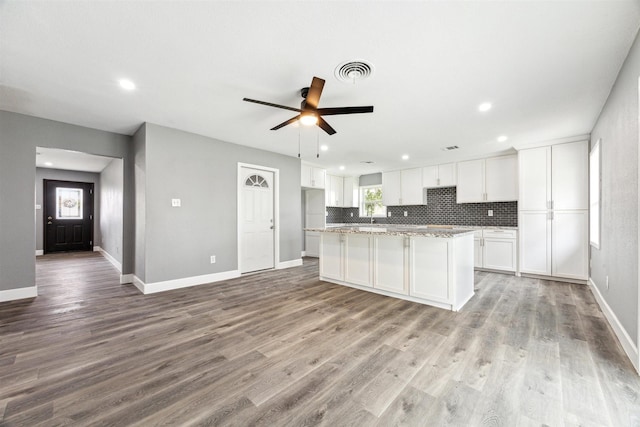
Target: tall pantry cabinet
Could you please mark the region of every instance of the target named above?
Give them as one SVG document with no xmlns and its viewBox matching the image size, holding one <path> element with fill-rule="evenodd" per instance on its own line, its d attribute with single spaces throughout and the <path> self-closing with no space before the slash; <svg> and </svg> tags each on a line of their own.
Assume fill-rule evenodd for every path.
<svg viewBox="0 0 640 427">
<path fill-rule="evenodd" d="M 518 154 L 520 191 L 518 204 L 519 214 L 520 248 L 520 273 L 537 274 L 577 280 L 587 280 L 588 276 L 588 141 L 576 142 L 522 150 Z"/>
</svg>

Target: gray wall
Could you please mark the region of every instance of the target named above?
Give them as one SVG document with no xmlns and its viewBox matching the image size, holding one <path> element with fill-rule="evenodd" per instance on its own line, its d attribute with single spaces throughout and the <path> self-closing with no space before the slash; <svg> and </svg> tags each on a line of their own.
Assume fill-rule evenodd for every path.
<svg viewBox="0 0 640 427">
<path fill-rule="evenodd" d="M 640 74 L 640 46 L 637 37 L 592 132 L 592 146 L 598 139 L 602 139 L 601 146 L 601 249 L 591 249 L 591 278 L 627 332 L 637 346 L 638 326 L 638 156 L 638 140 L 639 136 L 638 115 L 638 78 Z M 608 274 L 610 289 L 606 289 L 605 281 Z"/>
<path fill-rule="evenodd" d="M 93 246 L 99 246 L 101 241 L 100 222 L 100 213 L 101 209 L 100 202 L 100 175 L 96 173 L 42 168 L 36 168 L 36 204 L 41 205 L 41 209 L 36 209 L 36 250 L 43 250 L 44 246 L 43 223 L 43 213 L 44 209 L 43 194 L 43 179 L 70 181 L 94 183 L 94 207 L 93 240 Z"/>
<path fill-rule="evenodd" d="M 145 236 L 143 261 L 137 250 L 136 268 L 144 262 L 144 281 L 150 283 L 233 270 L 237 270 L 237 163 L 241 162 L 280 169 L 280 216 L 279 221 L 280 261 L 299 259 L 301 252 L 300 230 L 301 225 L 300 159 L 228 143 L 182 131 L 147 123 L 142 137 L 142 129 L 134 138 L 136 165 L 136 176 L 144 177 L 145 228 L 135 230 Z M 182 208 L 171 208 L 171 198 L 181 198 Z M 217 255 L 217 264 L 210 264 L 210 255 Z M 142 191 L 142 183 L 136 180 L 137 191 Z"/>
<path fill-rule="evenodd" d="M 100 187 L 99 196 L 99 228 L 100 234 L 94 240 L 101 248 L 117 261 L 122 263 L 123 214 L 123 184 L 123 159 L 113 159 L 104 169 L 99 176 Z"/>
<path fill-rule="evenodd" d="M 128 198 L 133 199 L 133 189 L 132 170 L 128 175 L 126 169 L 131 164 L 129 144 L 131 137 L 4 111 L 0 111 L 0 243 L 0 290 L 14 289 L 35 286 L 35 253 L 36 241 L 34 201 L 35 197 L 35 165 L 36 147 L 61 148 L 105 156 L 123 158 L 125 163 L 125 202 Z M 133 268 L 133 239 L 131 234 L 127 234 L 127 225 L 133 229 L 132 205 L 125 218 L 125 231 L 123 272 L 131 272 Z"/>
<path fill-rule="evenodd" d="M 381 185 L 382 183 L 382 173 L 372 173 L 374 174 L 361 175 L 359 178 L 359 186 Z"/>
</svg>

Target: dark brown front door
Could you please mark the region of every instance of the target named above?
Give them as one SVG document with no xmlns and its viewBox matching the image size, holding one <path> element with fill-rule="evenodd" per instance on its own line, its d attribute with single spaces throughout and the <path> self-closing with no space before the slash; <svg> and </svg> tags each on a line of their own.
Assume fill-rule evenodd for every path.
<svg viewBox="0 0 640 427">
<path fill-rule="evenodd" d="M 93 250 L 93 193 L 94 183 L 88 183 L 51 180 L 44 180 L 44 253 L 64 251 L 88 251 Z"/>
</svg>

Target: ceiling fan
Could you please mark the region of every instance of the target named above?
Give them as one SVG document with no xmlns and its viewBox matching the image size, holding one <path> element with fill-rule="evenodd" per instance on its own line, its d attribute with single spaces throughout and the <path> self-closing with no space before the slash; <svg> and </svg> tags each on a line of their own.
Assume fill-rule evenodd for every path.
<svg viewBox="0 0 640 427">
<path fill-rule="evenodd" d="M 244 101 L 260 104 L 293 111 L 300 113 L 296 116 L 270 129 L 277 130 L 299 120 L 306 125 L 316 125 L 330 135 L 337 133 L 321 116 L 363 113 L 369 113 L 373 112 L 374 106 L 343 107 L 327 108 L 318 108 L 319 102 L 325 82 L 326 81 L 317 77 L 313 77 L 311 86 L 301 89 L 301 95 L 304 99 L 301 103 L 300 109 L 267 102 L 247 98 L 243 98 Z"/>
</svg>

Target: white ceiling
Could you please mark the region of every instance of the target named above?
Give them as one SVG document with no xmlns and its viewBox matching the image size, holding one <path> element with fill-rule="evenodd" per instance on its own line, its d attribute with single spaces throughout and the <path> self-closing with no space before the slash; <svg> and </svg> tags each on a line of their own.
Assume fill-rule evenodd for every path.
<svg viewBox="0 0 640 427">
<path fill-rule="evenodd" d="M 640 1 L 433 1 L 429 2 L 235 1 L 183 2 L 173 1 L 71 1 L 60 2 L 0 0 L 0 109 L 131 135 L 145 121 L 296 157 L 300 134 L 303 156 L 336 172 L 339 165 L 347 166 L 343 174 L 356 174 L 477 157 L 502 152 L 518 145 L 590 133 L 640 25 Z M 338 133 L 332 136 L 312 129 L 289 126 L 275 132 L 268 129 L 293 116 L 292 112 L 241 101 L 246 97 L 298 107 L 300 102 L 299 89 L 310 84 L 313 75 L 327 80 L 319 107 L 375 105 L 375 113 L 326 117 Z M 372 78 L 353 84 L 337 81 L 333 71 L 340 62 L 364 58 L 375 66 Z M 126 93 L 117 83 L 122 78 L 134 80 L 138 89 Z M 330 147 L 316 162 L 315 153 L 317 138 Z M 490 112 L 480 113 L 476 107 L 485 100 L 494 104 Z M 459 145 L 457 152 L 443 152 L 442 146 Z M 508 135 L 507 142 L 496 142 L 498 135 Z M 402 154 L 410 154 L 409 161 L 399 160 Z M 366 160 L 375 161 L 371 166 L 359 163 Z"/>
<path fill-rule="evenodd" d="M 70 170 L 100 173 L 114 158 L 88 154 L 79 152 L 41 147 L 37 147 L 36 152 L 36 167 L 44 168 Z"/>
</svg>

